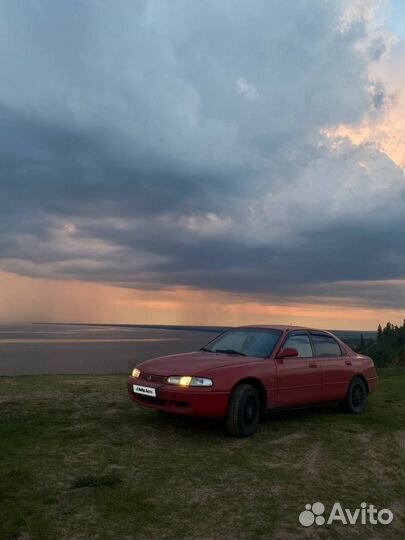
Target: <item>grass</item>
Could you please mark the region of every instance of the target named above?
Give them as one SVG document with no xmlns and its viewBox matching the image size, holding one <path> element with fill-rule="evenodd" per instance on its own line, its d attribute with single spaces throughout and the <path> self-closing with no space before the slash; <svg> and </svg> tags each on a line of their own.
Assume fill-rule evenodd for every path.
<svg viewBox="0 0 405 540">
<path fill-rule="evenodd" d="M 255 437 L 239 440 L 227 436 L 221 423 L 177 418 L 162 418 L 153 411 L 140 409 L 127 399 L 124 376 L 40 376 L 0 378 L 0 540 L 118 540 L 131 539 L 204 540 L 297 539 L 402 539 L 404 535 L 404 427 L 405 379 L 403 369 L 380 370 L 380 390 L 371 397 L 367 413 L 357 417 L 344 415 L 335 407 L 273 413 L 263 419 Z M 393 510 L 395 517 L 391 525 L 334 525 L 305 528 L 299 525 L 298 516 L 306 503 L 320 501 L 329 509 L 335 500 L 352 509 L 358 508 L 362 501 Z"/>
</svg>

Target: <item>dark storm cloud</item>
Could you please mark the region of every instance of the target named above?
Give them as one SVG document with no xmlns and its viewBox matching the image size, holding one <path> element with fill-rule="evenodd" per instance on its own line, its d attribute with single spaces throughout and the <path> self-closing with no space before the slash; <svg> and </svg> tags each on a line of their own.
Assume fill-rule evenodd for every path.
<svg viewBox="0 0 405 540">
<path fill-rule="evenodd" d="M 342 23 L 348 3 L 258 2 L 159 3 L 141 2 L 58 4 L 51 2 L 3 2 L 0 15 L 3 44 L 0 65 L 4 83 L 0 89 L 0 268 L 26 275 L 100 280 L 132 287 L 155 288 L 176 285 L 225 290 L 269 299 L 342 301 L 354 305 L 397 306 L 401 297 L 396 292 L 403 268 L 402 208 L 402 171 L 386 156 L 368 145 L 355 147 L 348 142 L 322 138 L 320 131 L 338 124 L 360 121 L 372 109 L 383 109 L 387 97 L 383 83 L 370 80 L 367 63 L 379 60 L 386 51 L 384 37 L 372 38 L 362 16 Z"/>
</svg>

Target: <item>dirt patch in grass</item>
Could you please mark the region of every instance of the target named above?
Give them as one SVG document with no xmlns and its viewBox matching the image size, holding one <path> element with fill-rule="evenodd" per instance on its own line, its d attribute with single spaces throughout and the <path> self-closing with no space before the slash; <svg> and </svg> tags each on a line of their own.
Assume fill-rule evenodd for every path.
<svg viewBox="0 0 405 540">
<path fill-rule="evenodd" d="M 272 440 L 271 440 L 270 444 L 275 445 L 277 445 L 282 444 L 280 445 L 288 444 L 293 441 L 295 441 L 306 437 L 306 433 L 293 433 L 288 435 L 276 438 Z"/>
<path fill-rule="evenodd" d="M 400 431 L 395 434 L 395 437 L 394 437 L 401 451 L 405 451 L 405 431 Z"/>
</svg>

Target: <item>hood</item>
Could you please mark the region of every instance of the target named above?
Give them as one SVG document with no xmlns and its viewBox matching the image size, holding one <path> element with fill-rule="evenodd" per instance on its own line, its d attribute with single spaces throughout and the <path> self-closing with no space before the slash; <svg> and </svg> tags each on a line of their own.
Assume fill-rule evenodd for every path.
<svg viewBox="0 0 405 540">
<path fill-rule="evenodd" d="M 137 366 L 140 370 L 150 374 L 162 375 L 166 376 L 173 375 L 196 375 L 205 373 L 212 369 L 229 365 L 246 363 L 251 358 L 241 356 L 222 353 L 212 353 L 200 351 L 195 352 L 172 355 L 160 357 L 145 361 Z"/>
</svg>

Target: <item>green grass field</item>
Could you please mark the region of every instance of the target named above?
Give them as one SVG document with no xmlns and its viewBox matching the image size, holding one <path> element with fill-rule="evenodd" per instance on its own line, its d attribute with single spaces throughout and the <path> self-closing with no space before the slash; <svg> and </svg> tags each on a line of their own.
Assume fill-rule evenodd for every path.
<svg viewBox="0 0 405 540">
<path fill-rule="evenodd" d="M 216 539 L 345 539 L 404 539 L 405 507 L 404 479 L 405 379 L 402 369 L 380 370 L 380 389 L 371 399 L 366 414 L 356 417 L 343 415 L 336 406 L 270 414 L 263 419 L 255 437 L 240 440 L 227 436 L 221 423 L 161 417 L 154 412 L 137 407 L 126 397 L 125 376 L 41 376 L 0 378 L 0 540 L 31 540 Z M 354 510 L 362 501 L 393 510 L 395 517 L 391 525 L 348 525 L 336 524 L 303 528 L 297 520 L 305 504 L 321 500 L 328 509 L 336 501 Z"/>
</svg>

